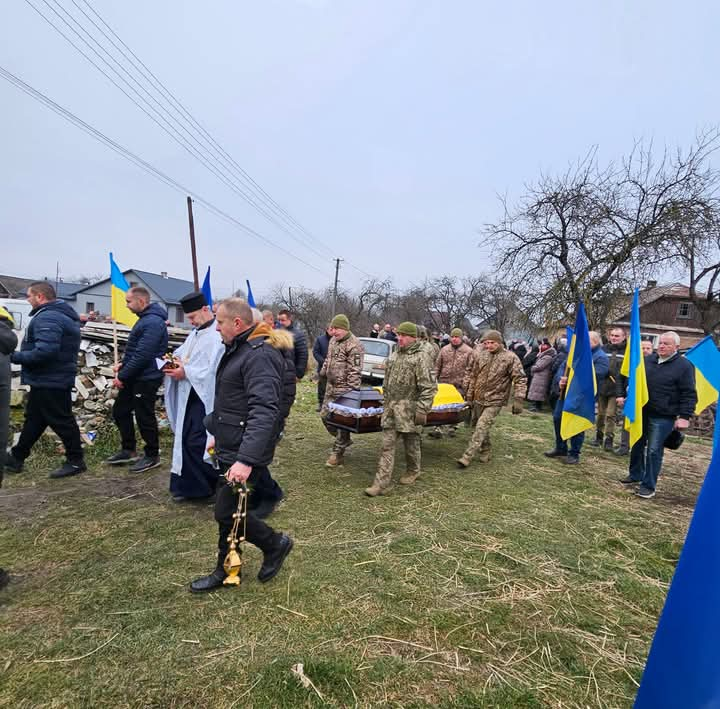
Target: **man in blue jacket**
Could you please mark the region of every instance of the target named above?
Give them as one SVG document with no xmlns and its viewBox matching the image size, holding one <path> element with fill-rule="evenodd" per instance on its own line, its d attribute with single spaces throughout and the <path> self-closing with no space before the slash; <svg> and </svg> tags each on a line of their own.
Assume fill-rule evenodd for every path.
<svg viewBox="0 0 720 709">
<path fill-rule="evenodd" d="M 555 448 L 543 454 L 548 458 L 560 457 L 563 464 L 574 465 L 579 463 L 581 450 L 585 437 L 584 431 L 570 438 L 568 448 L 568 441 L 563 440 L 561 436 L 561 424 L 564 401 L 564 391 L 567 384 L 567 378 L 564 374 L 558 380 L 560 395 L 553 413 L 553 419 L 555 434 Z M 603 386 L 609 371 L 609 362 L 608 357 L 602 347 L 602 340 L 600 334 L 595 331 L 589 331 L 589 337 L 592 355 L 592 359 L 598 390 Z"/>
<path fill-rule="evenodd" d="M 300 381 L 305 375 L 307 369 L 308 355 L 308 350 L 306 336 L 302 331 L 294 326 L 292 315 L 288 310 L 284 309 L 279 312 L 278 317 L 278 321 L 281 327 L 282 327 L 292 334 L 294 342 L 294 351 L 293 353 L 295 365 L 295 370 L 297 381 Z"/>
<path fill-rule="evenodd" d="M 78 425 L 73 415 L 71 392 L 75 382 L 80 341 L 80 322 L 77 313 L 65 302 L 57 299 L 55 290 L 51 284 L 45 281 L 32 283 L 28 288 L 27 299 L 33 309 L 30 313 L 31 319 L 19 352 L 12 353 L 10 362 L 21 365 L 21 382 L 30 386 L 23 428 L 17 445 L 13 447 L 6 461 L 7 472 L 19 473 L 33 446 L 48 426 L 59 436 L 65 448 L 67 462 L 49 474 L 52 479 L 75 475 L 86 470 Z"/>
<path fill-rule="evenodd" d="M 110 464 L 134 463 L 129 472 L 140 473 L 160 465 L 158 427 L 155 412 L 157 392 L 163 380 L 164 374 L 157 366 L 156 359 L 164 356 L 168 347 L 167 311 L 157 303 L 150 303 L 150 293 L 143 287 L 133 287 L 126 292 L 126 303 L 129 310 L 139 316 L 130 333 L 122 362 L 116 366 L 116 376 L 112 384 L 120 390 L 113 408 L 113 416 L 121 436 L 121 450 L 105 461 Z M 141 435 L 145 443 L 144 456 L 140 459 L 137 454 L 133 412 Z"/>
</svg>

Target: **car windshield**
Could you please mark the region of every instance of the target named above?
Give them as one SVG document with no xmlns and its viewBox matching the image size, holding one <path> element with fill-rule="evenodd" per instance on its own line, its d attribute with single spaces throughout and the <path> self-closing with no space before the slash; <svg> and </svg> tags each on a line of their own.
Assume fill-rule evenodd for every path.
<svg viewBox="0 0 720 709">
<path fill-rule="evenodd" d="M 365 354 L 383 357 L 389 356 L 390 350 L 390 345 L 384 341 L 374 340 L 363 340 L 362 344 L 364 348 Z"/>
</svg>

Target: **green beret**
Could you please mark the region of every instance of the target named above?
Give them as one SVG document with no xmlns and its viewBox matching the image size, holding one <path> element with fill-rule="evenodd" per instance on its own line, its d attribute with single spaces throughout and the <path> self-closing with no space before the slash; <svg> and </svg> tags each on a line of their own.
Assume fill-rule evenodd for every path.
<svg viewBox="0 0 720 709">
<path fill-rule="evenodd" d="M 331 322 L 331 327 L 344 329 L 350 331 L 350 324 L 348 319 L 346 315 L 342 314 L 338 314 L 334 316 Z"/>
<path fill-rule="evenodd" d="M 418 334 L 417 327 L 414 323 L 406 321 L 400 324 L 397 328 L 397 333 L 417 338 Z"/>
<path fill-rule="evenodd" d="M 451 330 L 450 335 L 452 337 L 462 337 L 463 333 L 461 329 L 456 327 Z"/>
</svg>

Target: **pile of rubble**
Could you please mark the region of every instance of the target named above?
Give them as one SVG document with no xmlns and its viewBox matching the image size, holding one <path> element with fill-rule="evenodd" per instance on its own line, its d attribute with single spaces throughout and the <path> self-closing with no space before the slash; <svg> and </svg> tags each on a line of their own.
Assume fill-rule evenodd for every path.
<svg viewBox="0 0 720 709">
<path fill-rule="evenodd" d="M 72 395 L 75 415 L 86 443 L 92 443 L 94 431 L 103 426 L 109 418 L 117 391 L 112 385 L 114 377 L 114 337 L 112 324 L 104 323 L 88 323 L 82 330 L 82 337 L 78 361 L 78 370 Z M 20 366 L 13 365 L 11 405 L 15 407 L 23 406 L 28 388 L 20 383 Z M 189 331 L 177 328 L 169 328 L 170 341 L 169 349 L 174 349 L 182 344 Z M 117 328 L 117 338 L 119 355 L 121 359 L 130 329 L 120 324 Z M 163 390 L 158 391 L 158 404 L 161 405 Z"/>
</svg>

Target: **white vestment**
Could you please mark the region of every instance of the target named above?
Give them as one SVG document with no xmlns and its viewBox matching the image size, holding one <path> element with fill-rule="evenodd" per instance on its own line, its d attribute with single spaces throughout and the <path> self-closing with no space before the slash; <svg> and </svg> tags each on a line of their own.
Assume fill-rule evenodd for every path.
<svg viewBox="0 0 720 709">
<path fill-rule="evenodd" d="M 186 377 L 178 381 L 166 375 L 164 383 L 165 391 L 165 405 L 169 423 L 174 433 L 172 464 L 171 472 L 181 476 L 182 466 L 182 435 L 185 412 L 191 389 L 194 389 L 197 395 L 203 403 L 207 414 L 212 413 L 215 393 L 215 377 L 218 364 L 225 350 L 220 334 L 216 329 L 213 323 L 202 329 L 193 329 L 183 344 L 173 354 L 182 362 Z"/>
</svg>

